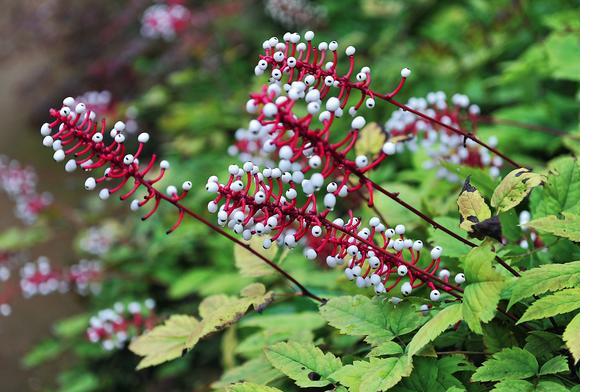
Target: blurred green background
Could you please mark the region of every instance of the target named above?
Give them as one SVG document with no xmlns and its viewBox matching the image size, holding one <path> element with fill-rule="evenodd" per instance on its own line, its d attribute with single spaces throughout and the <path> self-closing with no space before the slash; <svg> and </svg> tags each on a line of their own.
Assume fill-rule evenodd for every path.
<svg viewBox="0 0 600 392">
<path fill-rule="evenodd" d="M 46 120 L 48 108 L 59 105 L 63 97 L 95 90 L 110 90 L 113 103 L 109 116 L 113 121 L 131 116 L 134 107 L 138 126 L 152 135 L 151 149 L 170 161 L 174 168 L 168 180 L 176 184 L 190 177 L 198 186 L 187 203 L 202 211 L 209 199 L 201 187 L 210 174 L 223 175 L 229 163 L 238 163 L 226 153 L 235 131 L 250 120 L 244 109 L 248 94 L 261 85 L 253 73 L 263 39 L 289 31 L 315 30 L 319 41 L 337 40 L 341 46 L 355 45 L 359 66 L 371 66 L 374 90 L 385 91 L 394 86 L 403 67 L 410 67 L 413 74 L 399 98 L 403 100 L 437 90 L 466 94 L 487 114 L 577 133 L 579 109 L 579 1 L 558 0 L 534 1 L 517 0 L 409 1 L 380 0 L 272 1 L 240 0 L 183 2 L 191 13 L 190 24 L 172 40 L 144 38 L 140 33 L 142 13 L 153 1 L 14 0 L 5 2 L 0 20 L 0 115 L 2 119 L 0 153 L 33 166 L 40 177 L 39 189 L 51 191 L 57 200 L 40 223 L 49 235 L 23 250 L 30 256 L 47 255 L 57 264 L 70 265 L 82 257 L 75 240 L 88 226 L 108 224 L 116 239 L 109 252 L 102 256 L 106 271 L 102 292 L 98 296 L 82 298 L 72 295 L 54 295 L 42 299 L 18 300 L 10 317 L 0 319 L 0 377 L 2 390 L 204 390 L 236 361 L 222 346 L 228 342 L 215 335 L 182 359 L 155 369 L 134 373 L 137 358 L 126 350 L 108 353 L 85 339 L 88 316 L 119 301 L 155 298 L 159 315 L 194 313 L 200 297 L 216 293 L 234 293 L 254 279 L 239 275 L 233 260 L 232 245 L 199 225 L 186 221 L 176 235 L 167 237 L 163 233 L 175 217 L 168 210 L 143 225 L 116 202 L 107 206 L 83 193 L 83 175 L 65 176 L 62 166 L 54 163 L 39 141 L 38 126 Z M 411 203 L 440 218 L 454 214 L 454 199 L 446 197 L 459 189 L 422 170 L 419 153 L 404 155 L 378 172 L 374 179 L 403 191 Z M 578 152 L 577 144 L 566 139 L 507 126 L 484 126 L 482 136 L 497 135 L 500 148 L 519 161 L 534 167 L 560 154 Z M 391 206 L 384 206 L 392 221 L 402 221 L 423 239 L 435 237 L 418 219 Z M 333 284 L 340 275 L 322 270 L 312 284 L 321 292 L 346 290 Z M 20 225 L 11 215 L 10 203 L 0 195 L 1 231 Z M 314 273 L 297 254 L 285 261 L 300 280 Z M 395 108 L 381 104 L 366 119 L 383 124 Z M 296 311 L 314 307 L 307 301 L 280 305 Z M 265 278 L 271 284 L 282 284 L 275 276 Z"/>
</svg>

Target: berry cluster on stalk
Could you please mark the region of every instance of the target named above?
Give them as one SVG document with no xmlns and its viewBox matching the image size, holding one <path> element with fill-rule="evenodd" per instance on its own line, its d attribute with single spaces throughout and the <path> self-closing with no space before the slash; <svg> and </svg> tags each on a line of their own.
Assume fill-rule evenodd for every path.
<svg viewBox="0 0 600 392">
<path fill-rule="evenodd" d="M 450 291 L 455 287 L 449 282 L 450 272 L 440 268 L 442 247 L 435 247 L 429 252 L 430 258 L 426 267 L 418 267 L 424 245 L 421 240 L 413 240 L 406 237 L 404 225 L 388 227 L 377 217 L 372 217 L 366 225 L 350 211 L 348 222 L 339 217 L 329 221 L 327 217 L 335 205 L 333 193 L 337 190 L 337 184 L 333 182 L 327 185 L 327 193 L 324 199 L 325 209 L 319 212 L 315 194 L 323 185 L 321 178 L 309 180 L 310 186 L 300 178 L 294 179 L 292 173 L 282 171 L 278 168 L 265 168 L 262 172 L 250 161 L 241 168 L 234 164 L 229 167 L 230 177 L 222 185 L 214 175 L 209 180 L 205 188 L 218 196 L 207 205 L 209 212 L 217 214 L 218 225 L 230 227 L 245 240 L 249 240 L 254 236 L 263 236 L 263 248 L 270 248 L 275 241 L 289 248 L 304 245 L 303 255 L 311 261 L 321 256 L 329 267 L 345 266 L 344 272 L 347 278 L 354 281 L 359 288 L 371 287 L 376 294 L 387 293 L 399 285 L 401 294 L 406 296 L 419 287 L 426 286 L 431 290 L 429 296 L 432 301 L 439 301 L 441 291 Z M 464 274 L 457 274 L 454 278 L 455 285 L 464 283 Z M 303 183 L 304 200 L 300 201 L 297 185 Z"/>
<path fill-rule="evenodd" d="M 177 1 L 172 0 L 167 3 L 157 3 L 147 8 L 144 12 L 142 19 L 141 36 L 153 39 L 161 38 L 167 41 L 175 39 L 179 33 L 185 29 L 189 25 L 191 14 L 189 10 Z"/>
<path fill-rule="evenodd" d="M 7 260 L 0 268 L 0 281 L 5 282 L 0 293 L 0 315 L 9 316 L 12 312 L 11 301 L 20 293 L 22 297 L 26 299 L 37 296 L 45 296 L 56 293 L 64 294 L 68 292 L 73 292 L 79 295 L 95 295 L 100 292 L 104 275 L 101 261 L 81 259 L 77 264 L 59 268 L 52 265 L 47 257 L 41 256 L 34 261 L 25 262 L 19 270 L 19 279 L 18 284 L 11 284 L 12 267 Z"/>
<path fill-rule="evenodd" d="M 15 205 L 14 212 L 16 217 L 25 224 L 30 225 L 36 222 L 40 214 L 51 204 L 53 199 L 51 194 L 47 192 L 40 193 L 37 191 L 38 177 L 34 170 L 30 168 L 21 166 L 19 162 L 0 155 L 0 188 Z"/>
<path fill-rule="evenodd" d="M 401 109 L 395 110 L 385 124 L 385 130 L 389 135 L 391 139 L 400 138 L 407 142 L 397 145 L 399 149 L 406 149 L 414 151 L 420 148 L 425 150 L 430 159 L 422 164 L 425 169 L 437 169 L 436 175 L 440 178 L 444 178 L 451 182 L 460 182 L 459 177 L 441 165 L 446 161 L 453 164 L 487 169 L 491 177 L 495 178 L 499 176 L 503 161 L 501 157 L 491 154 L 489 150 L 479 145 L 472 140 L 465 140 L 461 136 L 435 123 L 424 119 L 413 113 Z M 422 112 L 444 124 L 463 130 L 468 129 L 472 134 L 476 134 L 480 113 L 479 105 L 471 104 L 468 96 L 461 94 L 452 95 L 451 103 L 447 101 L 445 92 L 439 91 L 429 93 L 423 98 L 411 97 L 406 105 L 414 110 Z M 496 147 L 498 138 L 490 137 L 488 141 L 489 146 Z"/>
<path fill-rule="evenodd" d="M 157 322 L 157 318 L 154 311 L 155 303 L 154 299 L 147 299 L 142 302 L 131 302 L 126 305 L 120 302 L 115 303 L 113 307 L 101 310 L 95 315 L 90 318 L 89 325 L 86 332 L 87 337 L 90 342 L 100 344 L 104 350 L 109 351 L 125 347 L 126 343 L 140 335 L 145 331 L 153 328 Z"/>
</svg>

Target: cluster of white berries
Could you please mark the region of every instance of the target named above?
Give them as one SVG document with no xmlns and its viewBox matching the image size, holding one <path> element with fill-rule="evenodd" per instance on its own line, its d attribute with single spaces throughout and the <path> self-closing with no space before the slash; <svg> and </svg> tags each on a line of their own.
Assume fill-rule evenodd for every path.
<svg viewBox="0 0 600 392">
<path fill-rule="evenodd" d="M 106 254 L 116 240 L 115 228 L 108 225 L 104 225 L 102 226 L 94 226 L 87 229 L 79 239 L 78 244 L 80 249 L 89 254 L 97 256 L 102 256 Z"/>
<path fill-rule="evenodd" d="M 430 159 L 422 164 L 425 169 L 436 169 L 437 176 L 452 182 L 460 182 L 459 176 L 440 165 L 444 162 L 475 167 L 487 168 L 489 174 L 495 178 L 499 176 L 503 161 L 501 157 L 495 156 L 487 149 L 469 139 L 465 141 L 462 135 L 448 131 L 443 127 L 420 117 L 408 111 L 397 109 L 385 124 L 385 130 L 392 137 L 410 137 L 410 140 L 397 145 L 400 153 L 406 148 L 412 151 L 422 148 L 426 151 Z M 481 109 L 475 104 L 470 104 L 470 100 L 466 95 L 458 94 L 453 95 L 449 104 L 444 92 L 429 92 L 424 99 L 413 97 L 408 100 L 407 106 L 452 127 L 465 130 L 465 123 L 470 122 L 473 130 Z M 493 148 L 497 145 L 497 138 L 491 136 L 487 143 Z"/>
<path fill-rule="evenodd" d="M 28 225 L 35 223 L 40 213 L 50 205 L 53 199 L 51 194 L 47 192 L 39 193 L 37 191 L 38 178 L 34 170 L 30 168 L 21 166 L 18 161 L 9 159 L 7 157 L 0 155 L 0 191 L 3 191 L 15 205 L 14 212 L 16 217 L 24 223 Z"/>
<path fill-rule="evenodd" d="M 87 334 L 88 340 L 93 343 L 99 343 L 105 351 L 110 351 L 123 348 L 127 342 L 142 334 L 145 331 L 152 328 L 156 322 L 156 317 L 154 313 L 155 303 L 154 299 L 147 299 L 142 302 L 131 302 L 126 305 L 120 302 L 115 303 L 113 307 L 101 310 L 95 315 L 90 318 Z"/>
<path fill-rule="evenodd" d="M 314 26 L 322 23 L 327 15 L 326 9 L 323 7 L 307 0 L 265 0 L 265 11 L 270 17 L 281 24 L 286 27 L 291 27 L 304 26 L 309 24 Z"/>
<path fill-rule="evenodd" d="M 191 14 L 189 10 L 184 6 L 180 4 L 165 4 L 159 3 L 151 6 L 144 11 L 142 18 L 141 36 L 154 39 L 161 38 L 167 41 L 172 40 L 188 25 Z"/>
</svg>

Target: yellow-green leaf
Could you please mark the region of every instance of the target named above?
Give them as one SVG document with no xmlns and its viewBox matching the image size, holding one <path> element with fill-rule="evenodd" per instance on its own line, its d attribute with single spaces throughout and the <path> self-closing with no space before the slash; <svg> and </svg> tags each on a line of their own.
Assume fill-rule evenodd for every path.
<svg viewBox="0 0 600 392">
<path fill-rule="evenodd" d="M 470 177 L 467 178 L 457 200 L 460 216 L 460 228 L 470 233 L 474 224 L 482 222 L 491 217 L 491 211 L 480 193 L 470 182 Z"/>
<path fill-rule="evenodd" d="M 251 305 L 256 309 L 260 309 L 272 301 L 273 296 L 271 292 L 266 292 L 264 285 L 256 283 L 248 286 L 242 290 L 242 297 L 239 298 L 225 295 L 213 295 L 203 300 L 199 307 L 199 313 L 202 318 L 202 322 L 198 325 L 190 335 L 186 343 L 186 347 L 191 348 L 202 338 L 222 329 L 238 321 L 246 312 Z"/>
<path fill-rule="evenodd" d="M 535 219 L 529 222 L 527 226 L 543 233 L 548 233 L 560 237 L 565 237 L 572 241 L 580 242 L 580 228 L 579 215 L 568 212 L 562 212 L 562 218 L 552 215 Z"/>
<path fill-rule="evenodd" d="M 407 347 L 407 353 L 409 357 L 411 357 L 418 353 L 421 349 L 440 335 L 448 328 L 462 319 L 462 304 L 452 304 L 439 312 L 419 329 Z"/>
<path fill-rule="evenodd" d="M 173 315 L 162 325 L 158 326 L 136 339 L 129 345 L 129 349 L 136 354 L 144 357 L 137 367 L 137 369 L 142 369 L 147 367 L 156 365 L 181 356 L 186 346 L 186 342 L 190 334 L 201 324 L 200 321 L 193 317 L 185 315 Z"/>
<path fill-rule="evenodd" d="M 529 193 L 534 188 L 544 183 L 545 179 L 543 175 L 531 172 L 528 168 L 520 168 L 512 171 L 505 176 L 492 195 L 491 204 L 499 212 L 504 212 L 518 205 Z"/>
<path fill-rule="evenodd" d="M 240 246 L 234 246 L 234 258 L 236 267 L 238 268 L 242 276 L 253 277 L 258 277 L 273 274 L 275 271 L 263 261 L 255 255 L 246 249 Z M 263 255 L 270 260 L 274 259 L 278 251 L 278 247 L 276 243 L 268 249 L 264 249 L 262 245 L 262 239 L 258 236 L 254 236 L 247 244 L 254 250 Z"/>
<path fill-rule="evenodd" d="M 534 302 L 526 311 L 517 323 L 517 324 L 532 320 L 547 318 L 560 314 L 567 313 L 577 309 L 580 307 L 580 289 L 578 288 L 566 289 L 544 297 Z"/>
<path fill-rule="evenodd" d="M 577 314 L 571 321 L 567 326 L 563 334 L 563 339 L 576 362 L 578 362 L 580 358 L 580 314 Z"/>
<path fill-rule="evenodd" d="M 479 334 L 483 333 L 481 322 L 486 323 L 492 320 L 495 314 L 497 305 L 500 299 L 501 293 L 505 283 L 504 277 L 492 267 L 492 262 L 495 257 L 495 253 L 491 249 L 489 245 L 485 244 L 470 251 L 463 261 L 464 271 L 467 285 L 464 290 L 462 311 L 464 320 L 472 331 Z"/>
<path fill-rule="evenodd" d="M 370 370 L 361 377 L 361 382 L 359 388 L 360 392 L 370 392 L 385 391 L 396 385 L 402 378 L 410 375 L 413 367 L 411 358 L 407 356 L 401 356 L 382 359 L 380 358 L 371 358 L 370 363 Z"/>
<path fill-rule="evenodd" d="M 571 263 L 559 264 L 548 264 L 524 272 L 519 278 L 515 279 L 512 285 L 511 297 L 507 308 L 510 308 L 517 302 L 524 298 L 530 297 L 566 288 L 571 288 L 579 285 L 580 279 L 580 261 L 569 262 Z"/>
<path fill-rule="evenodd" d="M 378 124 L 370 122 L 359 131 L 358 139 L 355 145 L 355 150 L 357 155 L 375 155 L 379 153 L 386 139 L 386 135 Z"/>
<path fill-rule="evenodd" d="M 341 360 L 330 353 L 324 354 L 318 347 L 307 344 L 303 344 L 296 342 L 281 342 L 269 347 L 265 349 L 265 353 L 268 359 L 274 367 L 278 369 L 295 381 L 296 385 L 303 387 L 323 387 L 330 384 L 329 376 L 337 370 L 343 367 Z"/>
</svg>

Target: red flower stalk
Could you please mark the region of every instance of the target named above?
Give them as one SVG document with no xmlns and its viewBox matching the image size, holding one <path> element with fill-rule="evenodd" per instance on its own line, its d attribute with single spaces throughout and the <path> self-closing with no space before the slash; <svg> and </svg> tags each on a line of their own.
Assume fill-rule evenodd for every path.
<svg viewBox="0 0 600 392">
<path fill-rule="evenodd" d="M 249 131 L 259 134 L 266 129 L 271 138 L 264 143 L 263 150 L 269 153 L 280 149 L 279 169 L 286 172 L 305 155 L 309 157 L 307 166 L 292 174 L 294 181 L 302 183 L 304 192 L 310 195 L 310 188 L 323 181 L 337 169 L 344 171 L 340 185 L 329 199 L 334 203 L 336 196 L 347 191 L 358 190 L 365 186 L 369 194 L 369 206 L 373 206 L 373 191 L 377 190 L 411 211 L 422 219 L 456 239 L 472 247 L 477 245 L 442 225 L 371 180 L 365 174 L 383 161 L 385 157 L 399 151 L 399 147 L 391 142 L 385 143 L 382 150 L 371 163 L 366 156 L 359 155 L 353 160 L 347 158 L 356 142 L 359 130 L 365 125 L 364 117 L 355 115 L 363 104 L 369 109 L 375 107 L 375 97 L 384 99 L 432 124 L 438 125 L 462 136 L 465 144 L 469 139 L 483 146 L 516 166 L 517 164 L 493 148 L 477 139 L 473 134 L 456 128 L 427 114 L 418 111 L 393 99 L 401 90 L 411 72 L 406 68 L 402 70 L 402 80 L 392 92 L 385 95 L 377 93 L 370 89 L 370 69 L 364 66 L 356 76 L 357 82 L 353 82 L 348 78 L 354 73 L 354 47 L 347 47 L 346 52 L 349 62 L 349 71 L 342 76 L 335 70 L 338 64 L 337 42 L 320 43 L 317 48 L 312 47 L 313 32 L 305 33 L 306 43 L 300 43 L 300 36 L 295 33 L 285 33 L 284 38 L 285 43 L 281 43 L 274 37 L 262 43 L 265 51 L 254 71 L 258 76 L 271 67 L 271 85 L 263 87 L 261 93 L 253 94 L 246 105 L 248 113 L 258 113 L 257 119 L 250 122 Z M 336 117 L 342 117 L 352 91 L 359 91 L 361 95 L 359 100 L 347 110 L 353 118 L 351 129 L 342 140 L 331 142 L 332 124 Z M 301 98 L 307 102 L 306 115 L 294 110 Z M 351 190 L 346 185 L 351 174 L 360 180 Z M 506 269 L 518 277 L 518 272 L 501 259 L 496 258 Z M 322 167 L 319 172 L 312 175 L 310 181 L 303 178 L 305 172 Z M 316 115 L 324 127 L 317 128 L 311 124 Z M 332 61 L 326 62 L 329 51 L 332 55 Z M 318 114 L 325 99 L 325 110 Z M 330 94 L 334 88 L 340 89 L 338 93 Z M 282 95 L 282 84 L 286 94 Z"/>
<path fill-rule="evenodd" d="M 64 98 L 63 105 L 60 109 L 50 109 L 50 114 L 54 121 L 42 125 L 41 130 L 44 145 L 55 150 L 53 158 L 57 161 L 64 161 L 70 154 L 75 157 L 66 161 L 65 168 L 66 172 L 73 172 L 79 167 L 86 171 L 105 170 L 103 175 L 88 178 L 84 185 L 86 189 L 93 190 L 99 185 L 107 185 L 98 192 L 101 199 L 106 200 L 114 193 L 121 192 L 120 200 L 130 199 L 138 190 L 146 192 L 142 199 L 135 199 L 130 203 L 131 210 L 137 210 L 148 204 L 151 208 L 141 219 L 145 220 L 155 214 L 161 201 L 171 204 L 177 208 L 179 213 L 177 221 L 166 233 L 171 233 L 179 227 L 185 214 L 190 216 L 208 226 L 214 231 L 243 247 L 274 269 L 298 288 L 301 294 L 321 302 L 325 301 L 313 293 L 276 264 L 243 242 L 232 236 L 203 217 L 181 204 L 192 186 L 190 181 L 183 182 L 181 194 L 174 185 L 167 186 L 166 194 L 157 189 L 156 185 L 163 177 L 170 165 L 167 161 L 161 160 L 159 173 L 151 178 L 149 174 L 156 164 L 156 155 L 152 155 L 148 164 L 142 167 L 139 160 L 143 148 L 150 136 L 146 133 L 141 133 L 138 137 L 138 146 L 134 154 L 128 154 L 124 146 L 126 136 L 122 133 L 126 125 L 118 120 L 113 129 L 108 132 L 105 119 L 99 124 L 92 119 L 91 113 L 83 103 L 77 103 L 72 97 Z M 106 135 L 113 140 L 105 143 Z M 130 179 L 133 183 L 127 188 Z M 116 185 L 108 185 L 117 181 Z"/>
<path fill-rule="evenodd" d="M 308 198 L 301 204 L 290 172 L 282 173 L 280 169 L 264 169 L 261 173 L 256 165 L 248 162 L 241 168 L 235 165 L 229 167 L 230 176 L 226 184 L 219 184 L 217 178 L 211 177 L 206 187 L 209 192 L 218 193 L 217 197 L 208 204 L 209 213 L 217 213 L 218 225 L 226 225 L 248 240 L 255 235 L 269 235 L 263 242 L 264 247 L 269 248 L 274 240 L 292 249 L 303 241 L 309 240 L 311 245 L 304 250 L 305 257 L 311 261 L 321 254 L 326 254 L 327 265 L 331 268 L 346 264 L 345 275 L 351 280 L 356 280 L 357 286 L 362 288 L 372 286 L 377 294 L 387 293 L 402 282 L 401 291 L 403 295 L 408 295 L 415 289 L 425 285 L 431 289 L 430 298 L 434 301 L 440 300 L 440 289 L 458 297 L 462 289 L 449 283 L 450 272 L 446 270 L 439 270 L 442 250 L 439 246 L 431 250 L 431 260 L 425 268 L 417 266 L 422 254 L 423 242 L 410 240 L 404 236 L 404 225 L 388 228 L 376 217 L 370 219 L 368 227 L 360 228 L 361 220 L 351 214 L 347 223 L 340 218 L 331 221 L 326 218 L 335 203 L 328 202 L 330 192 L 325 198 L 325 204 L 328 208 L 321 212 L 317 211 L 317 201 L 313 192 L 305 192 Z M 458 284 L 464 283 L 464 274 L 457 274 L 454 281 Z M 333 191 L 331 183 L 328 187 L 328 191 Z M 434 275 L 439 272 L 439 277 Z"/>
<path fill-rule="evenodd" d="M 332 88 L 340 89 L 337 95 L 340 110 L 336 115 L 341 115 L 347 106 L 352 91 L 359 91 L 360 99 L 348 109 L 349 115 L 354 116 L 364 103 L 371 110 L 375 105 L 375 98 L 379 98 L 420 117 L 425 121 L 442 127 L 463 137 L 465 141 L 469 139 L 494 153 L 516 167 L 522 167 L 514 161 L 494 148 L 480 140 L 473 134 L 441 121 L 427 114 L 414 109 L 395 100 L 394 97 L 400 92 L 411 73 L 410 69 L 404 68 L 401 72 L 402 78 L 394 90 L 386 94 L 378 93 L 370 88 L 371 78 L 369 67 L 364 67 L 356 75 L 357 82 L 353 82 L 350 78 L 355 70 L 355 48 L 351 46 L 347 47 L 345 51 L 349 62 L 347 73 L 339 73 L 336 68 L 338 67 L 338 44 L 335 40 L 329 43 L 323 42 L 313 47 L 314 32 L 308 31 L 305 36 L 306 43 L 300 41 L 300 35 L 296 33 L 286 33 L 282 43 L 275 36 L 262 43 L 265 54 L 260 56 L 260 60 L 255 68 L 255 74 L 260 75 L 271 68 L 271 81 L 286 83 L 286 90 L 295 81 L 300 81 L 319 90 L 322 101 Z M 331 61 L 326 61 L 331 52 Z"/>
<path fill-rule="evenodd" d="M 151 299 L 147 299 L 143 303 L 135 302 L 131 302 L 126 306 L 121 303 L 117 303 L 111 308 L 103 309 L 90 319 L 90 325 L 87 330 L 86 334 L 89 341 L 93 343 L 101 343 L 102 347 L 107 351 L 123 348 L 126 342 L 140 335 L 145 331 L 153 328 L 157 321 L 157 318 L 154 312 L 155 302 Z"/>
</svg>

